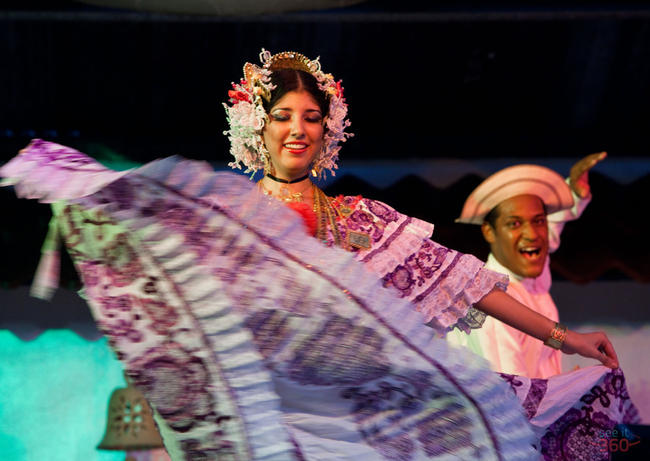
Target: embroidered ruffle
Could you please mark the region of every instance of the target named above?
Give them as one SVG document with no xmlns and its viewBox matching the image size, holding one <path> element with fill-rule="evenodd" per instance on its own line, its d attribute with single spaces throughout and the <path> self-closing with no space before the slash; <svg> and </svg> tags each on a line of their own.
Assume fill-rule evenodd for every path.
<svg viewBox="0 0 650 461">
<path fill-rule="evenodd" d="M 130 375 L 174 431 L 186 456 L 214 459 L 230 454 L 235 459 L 322 459 L 327 455 L 350 460 L 457 458 L 464 459 L 530 459 L 531 432 L 509 387 L 493 374 L 482 359 L 433 339 L 436 331 L 423 327 L 424 317 L 354 259 L 355 255 L 336 248 L 329 249 L 305 234 L 302 221 L 293 211 L 261 194 L 243 176 L 212 172 L 199 163 L 172 157 L 149 164 L 95 191 L 56 205 L 55 210 L 68 248 L 82 277 L 93 313 Z M 59 147 L 45 143 L 34 147 L 12 161 L 11 171 L 20 170 L 22 162 Z M 57 157 L 52 156 L 47 167 L 59 177 L 78 173 L 66 167 L 58 170 Z M 328 429 L 343 425 L 349 438 L 335 438 Z M 15 185 L 41 171 L 23 168 L 23 177 L 13 177 Z M 52 196 L 45 181 L 35 198 Z M 301 407 L 312 405 L 318 408 L 308 412 Z"/>
<path fill-rule="evenodd" d="M 400 214 L 389 206 L 377 201 L 365 199 L 359 201 L 355 210 L 341 225 L 342 234 L 348 229 L 367 232 L 373 240 L 372 250 L 358 252 L 358 259 L 381 277 L 385 285 L 396 289 L 402 297 L 411 301 L 424 316 L 426 323 L 442 335 L 455 327 L 467 332 L 473 328 L 480 328 L 487 316 L 472 306 L 495 288 L 505 291 L 508 281 L 507 276 L 485 269 L 484 263 L 473 256 L 456 252 L 429 239 L 434 229 L 432 224 Z"/>
</svg>

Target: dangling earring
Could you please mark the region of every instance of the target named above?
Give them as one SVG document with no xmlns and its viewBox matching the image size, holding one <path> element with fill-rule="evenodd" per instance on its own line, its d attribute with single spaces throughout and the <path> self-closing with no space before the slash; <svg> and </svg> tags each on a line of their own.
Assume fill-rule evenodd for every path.
<svg viewBox="0 0 650 461">
<path fill-rule="evenodd" d="M 319 162 L 321 158 L 323 158 L 325 146 L 322 144 L 319 152 L 316 157 L 312 160 L 311 173 L 311 175 L 315 178 L 320 176 L 321 172 L 321 167 L 319 166 Z"/>
<path fill-rule="evenodd" d="M 264 174 L 265 175 L 271 173 L 271 169 L 270 154 L 263 141 L 259 144 L 258 150 L 259 148 L 259 154 L 263 164 Z"/>
<path fill-rule="evenodd" d="M 275 169 L 269 155 L 268 154 L 267 159 L 265 171 L 265 174 L 275 175 Z"/>
<path fill-rule="evenodd" d="M 263 151 L 261 154 L 263 163 L 264 175 L 266 175 L 270 173 L 270 163 L 268 155 L 266 155 Z"/>
</svg>

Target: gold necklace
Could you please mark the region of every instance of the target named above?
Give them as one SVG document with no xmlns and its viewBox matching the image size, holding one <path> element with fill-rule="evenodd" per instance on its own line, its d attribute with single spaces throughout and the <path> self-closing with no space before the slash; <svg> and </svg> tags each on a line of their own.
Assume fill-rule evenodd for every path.
<svg viewBox="0 0 650 461">
<path fill-rule="evenodd" d="M 277 195 L 275 194 L 263 184 L 262 179 L 258 180 L 258 185 L 262 191 L 266 195 L 271 196 L 285 202 L 303 202 L 304 198 L 304 192 L 308 190 L 311 185 L 311 181 L 307 181 L 307 186 L 300 191 L 294 192 L 290 190 L 287 184 L 282 184 Z"/>
<path fill-rule="evenodd" d="M 278 196 L 264 186 L 261 179 L 258 185 L 263 194 L 276 198 L 285 202 L 303 202 L 304 193 L 311 185 L 313 200 L 313 210 L 316 215 L 317 223 L 316 238 L 326 245 L 328 242 L 328 226 L 330 228 L 335 245 L 347 250 L 351 249 L 345 243 L 341 235 L 337 222 L 338 210 L 332 205 L 331 200 L 323 191 L 310 181 L 308 181 L 308 186 L 300 192 L 291 192 L 285 185 L 284 187 L 289 192 L 282 193 Z"/>
<path fill-rule="evenodd" d="M 317 227 L 316 236 L 322 243 L 327 244 L 327 240 L 328 234 L 327 230 L 328 224 L 331 230 L 335 245 L 345 249 L 349 249 L 343 243 L 339 228 L 336 220 L 338 212 L 332 204 L 330 198 L 314 184 L 313 186 L 314 206 L 314 211 L 317 217 Z"/>
</svg>

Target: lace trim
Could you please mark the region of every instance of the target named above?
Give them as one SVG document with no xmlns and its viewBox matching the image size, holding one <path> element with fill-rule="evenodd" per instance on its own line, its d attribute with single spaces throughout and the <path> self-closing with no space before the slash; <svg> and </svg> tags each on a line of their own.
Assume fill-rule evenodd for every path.
<svg viewBox="0 0 650 461">
<path fill-rule="evenodd" d="M 425 319 L 425 323 L 443 335 L 455 327 L 467 332 L 472 328 L 480 328 L 487 316 L 472 306 L 495 288 L 505 290 L 508 282 L 507 276 L 485 269 L 484 263 L 471 255 L 465 255 L 428 240 L 434 228 L 432 224 L 400 214 L 387 205 L 380 202 L 364 199 L 358 205 L 357 212 L 372 216 L 374 222 L 371 226 L 368 219 L 361 216 L 356 217 L 360 227 L 374 237 L 374 247 L 367 252 L 359 252 L 357 258 L 366 264 L 368 268 L 382 277 L 385 286 L 390 286 L 398 290 L 401 296 L 414 303 Z M 347 220 L 347 227 L 354 225 L 355 212 Z"/>
</svg>

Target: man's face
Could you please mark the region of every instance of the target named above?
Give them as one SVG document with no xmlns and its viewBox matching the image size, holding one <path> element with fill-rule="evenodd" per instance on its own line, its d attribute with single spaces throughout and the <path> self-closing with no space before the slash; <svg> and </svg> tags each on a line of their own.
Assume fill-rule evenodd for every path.
<svg viewBox="0 0 650 461">
<path fill-rule="evenodd" d="M 542 201 L 539 197 L 532 195 L 520 195 L 501 202 L 497 207 L 497 217 L 494 227 L 488 223 L 484 223 L 482 227 L 483 235 L 490 245 L 492 253 L 501 264 L 517 275 L 533 278 L 539 276 L 543 270 L 548 252 L 548 229 L 545 209 Z"/>
</svg>

